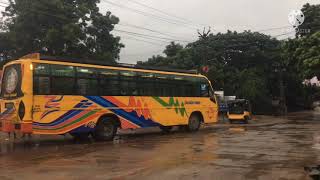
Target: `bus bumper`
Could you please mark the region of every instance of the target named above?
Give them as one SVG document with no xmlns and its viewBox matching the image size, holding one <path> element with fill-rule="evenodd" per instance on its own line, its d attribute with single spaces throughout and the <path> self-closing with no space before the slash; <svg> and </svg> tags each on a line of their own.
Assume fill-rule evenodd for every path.
<svg viewBox="0 0 320 180">
<path fill-rule="evenodd" d="M 0 123 L 0 127 L 2 132 L 7 133 L 16 132 L 26 134 L 31 134 L 32 132 L 32 123 L 25 123 L 15 124 L 9 121 L 1 121 Z"/>
<path fill-rule="evenodd" d="M 13 132 L 14 130 L 14 124 L 11 122 L 5 121 L 1 121 L 1 131 L 7 133 Z"/>
</svg>

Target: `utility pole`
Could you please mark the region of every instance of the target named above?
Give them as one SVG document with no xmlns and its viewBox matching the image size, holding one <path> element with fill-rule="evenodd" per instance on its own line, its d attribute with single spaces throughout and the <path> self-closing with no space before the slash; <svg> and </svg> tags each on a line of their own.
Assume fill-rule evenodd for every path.
<svg viewBox="0 0 320 180">
<path fill-rule="evenodd" d="M 202 66 L 203 67 L 204 67 L 208 65 L 208 62 L 207 62 L 209 58 L 208 55 L 208 38 L 211 32 L 211 28 L 210 26 L 208 30 L 207 31 L 205 27 L 201 33 L 198 29 L 198 31 L 199 39 L 203 40 L 204 46 L 204 51 L 201 62 L 200 61 L 199 68 L 200 72 L 205 73 L 206 73 L 206 76 L 208 72 L 203 72 Z"/>
</svg>

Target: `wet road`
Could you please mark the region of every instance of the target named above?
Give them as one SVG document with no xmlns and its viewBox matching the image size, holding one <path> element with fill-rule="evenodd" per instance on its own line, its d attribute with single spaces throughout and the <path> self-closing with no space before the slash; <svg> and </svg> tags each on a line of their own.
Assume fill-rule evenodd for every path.
<svg viewBox="0 0 320 180">
<path fill-rule="evenodd" d="M 168 134 L 162 134 L 152 129 L 147 133 L 132 132 L 121 134 L 114 142 L 100 143 L 88 141 L 84 142 L 77 142 L 68 137 L 66 139 L 60 138 L 36 138 L 30 142 L 6 140 L 6 137 L 1 137 L 0 156 L 0 179 L 136 179 L 181 179 L 185 180 L 192 179 L 230 179 L 234 180 L 247 179 L 309 179 L 303 167 L 320 164 L 320 113 L 312 112 L 289 114 L 288 119 L 277 119 L 269 117 L 260 117 L 249 125 L 218 125 L 207 127 L 196 133 L 175 132 Z"/>
</svg>

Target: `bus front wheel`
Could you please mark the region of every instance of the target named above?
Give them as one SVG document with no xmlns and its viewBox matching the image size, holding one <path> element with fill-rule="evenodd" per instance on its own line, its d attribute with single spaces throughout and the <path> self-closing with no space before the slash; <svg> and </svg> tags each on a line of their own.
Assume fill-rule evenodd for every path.
<svg viewBox="0 0 320 180">
<path fill-rule="evenodd" d="M 187 127 L 188 131 L 193 132 L 198 131 L 200 127 L 201 123 L 200 117 L 196 114 L 192 114 L 189 119 L 189 122 Z"/>
<path fill-rule="evenodd" d="M 114 119 L 105 117 L 106 118 L 103 118 L 99 121 L 98 122 L 94 133 L 93 134 L 93 138 L 94 136 L 95 140 L 102 141 L 109 141 L 113 140 L 113 139 L 117 132 L 118 126 L 115 120 Z"/>
</svg>

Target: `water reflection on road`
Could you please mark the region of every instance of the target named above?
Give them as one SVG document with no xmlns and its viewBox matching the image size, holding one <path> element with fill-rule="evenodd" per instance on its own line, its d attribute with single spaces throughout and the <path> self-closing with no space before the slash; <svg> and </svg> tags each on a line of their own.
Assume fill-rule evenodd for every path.
<svg viewBox="0 0 320 180">
<path fill-rule="evenodd" d="M 152 129 L 147 133 L 131 133 L 119 136 L 114 142 L 98 143 L 91 140 L 79 142 L 67 137 L 54 138 L 50 137 L 35 137 L 31 142 L 23 142 L 19 140 L 15 142 L 5 140 L 5 136 L 1 138 L 0 179 L 37 179 L 41 178 L 52 179 L 169 179 L 273 179 L 306 179 L 307 177 L 303 169 L 304 166 L 319 164 L 320 148 L 320 135 L 318 131 L 320 127 L 320 114 L 310 113 L 299 113 L 288 116 L 289 120 L 282 120 L 265 117 L 249 125 L 226 125 L 207 127 L 196 133 L 176 132 L 168 134 L 162 134 Z"/>
</svg>

